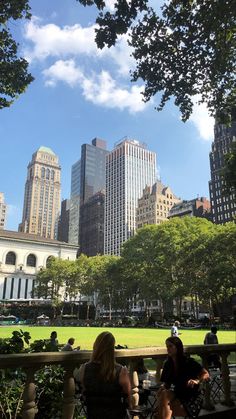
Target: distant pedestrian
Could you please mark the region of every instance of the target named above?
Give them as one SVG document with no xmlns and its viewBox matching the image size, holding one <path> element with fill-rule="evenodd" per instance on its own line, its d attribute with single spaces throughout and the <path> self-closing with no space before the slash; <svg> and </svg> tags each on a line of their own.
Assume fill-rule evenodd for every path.
<svg viewBox="0 0 236 419">
<path fill-rule="evenodd" d="M 211 329 L 211 331 L 206 334 L 204 339 L 204 343 L 205 345 L 214 344 L 218 344 L 217 329 L 217 327 L 216 326 L 212 326 Z M 208 365 L 211 366 L 213 365 L 214 368 L 218 368 L 221 369 L 221 363 L 219 355 L 216 353 L 211 353 L 207 358 Z"/>
<path fill-rule="evenodd" d="M 75 339 L 74 338 L 70 338 L 67 343 L 62 349 L 62 351 L 72 351 L 74 350 L 73 346 L 75 342 Z M 75 349 L 78 350 L 80 349 L 80 346 L 79 346 Z"/>
<path fill-rule="evenodd" d="M 171 336 L 173 337 L 177 337 L 181 334 L 178 329 L 179 325 L 180 327 L 180 323 L 179 321 L 175 321 L 171 328 Z"/>
</svg>

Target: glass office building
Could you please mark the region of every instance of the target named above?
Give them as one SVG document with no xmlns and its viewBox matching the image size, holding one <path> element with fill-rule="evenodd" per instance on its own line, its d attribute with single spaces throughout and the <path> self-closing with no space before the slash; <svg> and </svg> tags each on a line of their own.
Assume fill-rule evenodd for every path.
<svg viewBox="0 0 236 419">
<path fill-rule="evenodd" d="M 90 144 L 83 144 L 81 148 L 81 175 L 80 188 L 81 206 L 91 197 L 96 193 L 104 189 L 105 185 L 105 173 L 106 155 L 109 153 L 106 149 L 106 142 L 103 140 L 97 138 L 93 138 L 91 146 Z"/>
</svg>

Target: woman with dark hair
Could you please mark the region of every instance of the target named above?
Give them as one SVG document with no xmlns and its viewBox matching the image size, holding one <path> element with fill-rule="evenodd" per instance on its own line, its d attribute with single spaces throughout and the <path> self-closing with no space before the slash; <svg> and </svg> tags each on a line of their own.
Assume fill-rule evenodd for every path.
<svg viewBox="0 0 236 419">
<path fill-rule="evenodd" d="M 209 379 L 209 373 L 197 362 L 192 358 L 184 356 L 184 353 L 182 341 L 177 337 L 168 337 L 166 342 L 168 357 L 164 365 L 161 377 L 161 381 L 163 383 L 157 395 L 157 410 L 155 416 L 156 419 L 169 419 L 173 416 L 182 416 L 195 417 L 197 416 L 196 412 L 191 411 L 191 404 L 194 405 L 193 401 L 199 396 L 199 382 Z"/>
<path fill-rule="evenodd" d="M 131 390 L 131 386 L 127 368 L 115 362 L 115 337 L 109 332 L 103 332 L 97 336 L 93 346 L 93 352 L 91 357 L 91 361 L 82 365 L 79 370 L 79 381 L 81 386 L 87 409 L 87 419 L 123 419 L 126 415 L 126 408 L 123 399 L 130 397 Z"/>
</svg>

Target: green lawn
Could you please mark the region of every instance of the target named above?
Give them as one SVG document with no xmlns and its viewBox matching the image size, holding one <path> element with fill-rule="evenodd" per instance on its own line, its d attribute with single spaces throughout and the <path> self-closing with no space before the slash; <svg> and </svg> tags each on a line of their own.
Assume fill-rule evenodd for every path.
<svg viewBox="0 0 236 419">
<path fill-rule="evenodd" d="M 126 328 L 111 328 L 89 327 L 63 327 L 13 326 L 0 326 L 0 338 L 11 336 L 13 330 L 21 329 L 30 333 L 31 337 L 31 342 L 37 339 L 44 339 L 49 338 L 51 331 L 56 330 L 58 335 L 58 339 L 60 344 L 66 343 L 69 338 L 72 337 L 76 338 L 75 346 L 81 345 L 81 349 L 92 349 L 93 342 L 98 334 L 105 330 L 109 330 L 115 336 L 116 344 L 125 345 L 131 348 L 154 346 L 165 346 L 165 340 L 170 334 L 170 329 Z M 202 344 L 207 330 L 182 330 L 181 338 L 184 344 L 185 345 Z M 236 331 L 219 331 L 217 335 L 220 343 L 236 343 Z"/>
</svg>

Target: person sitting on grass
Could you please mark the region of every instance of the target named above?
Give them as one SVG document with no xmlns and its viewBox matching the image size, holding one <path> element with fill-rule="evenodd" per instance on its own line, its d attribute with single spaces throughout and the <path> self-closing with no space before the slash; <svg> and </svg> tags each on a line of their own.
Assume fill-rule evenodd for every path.
<svg viewBox="0 0 236 419">
<path fill-rule="evenodd" d="M 131 386 L 127 368 L 115 362 L 115 337 L 109 332 L 103 332 L 97 336 L 93 346 L 93 350 L 90 362 L 81 365 L 78 376 L 79 376 L 79 382 L 81 387 L 87 410 L 87 419 L 124 419 L 126 416 L 126 407 L 123 401 L 124 397 L 130 400 Z"/>
<path fill-rule="evenodd" d="M 192 358 L 184 356 L 183 343 L 178 337 L 170 337 L 166 339 L 166 344 L 168 356 L 167 361 L 165 362 L 161 376 L 161 380 L 162 384 L 157 394 L 157 405 L 155 415 L 155 419 L 169 419 L 173 416 L 188 416 L 193 417 L 190 409 L 194 399 L 196 399 L 199 393 L 199 382 L 210 379 L 208 371 Z"/>
</svg>

